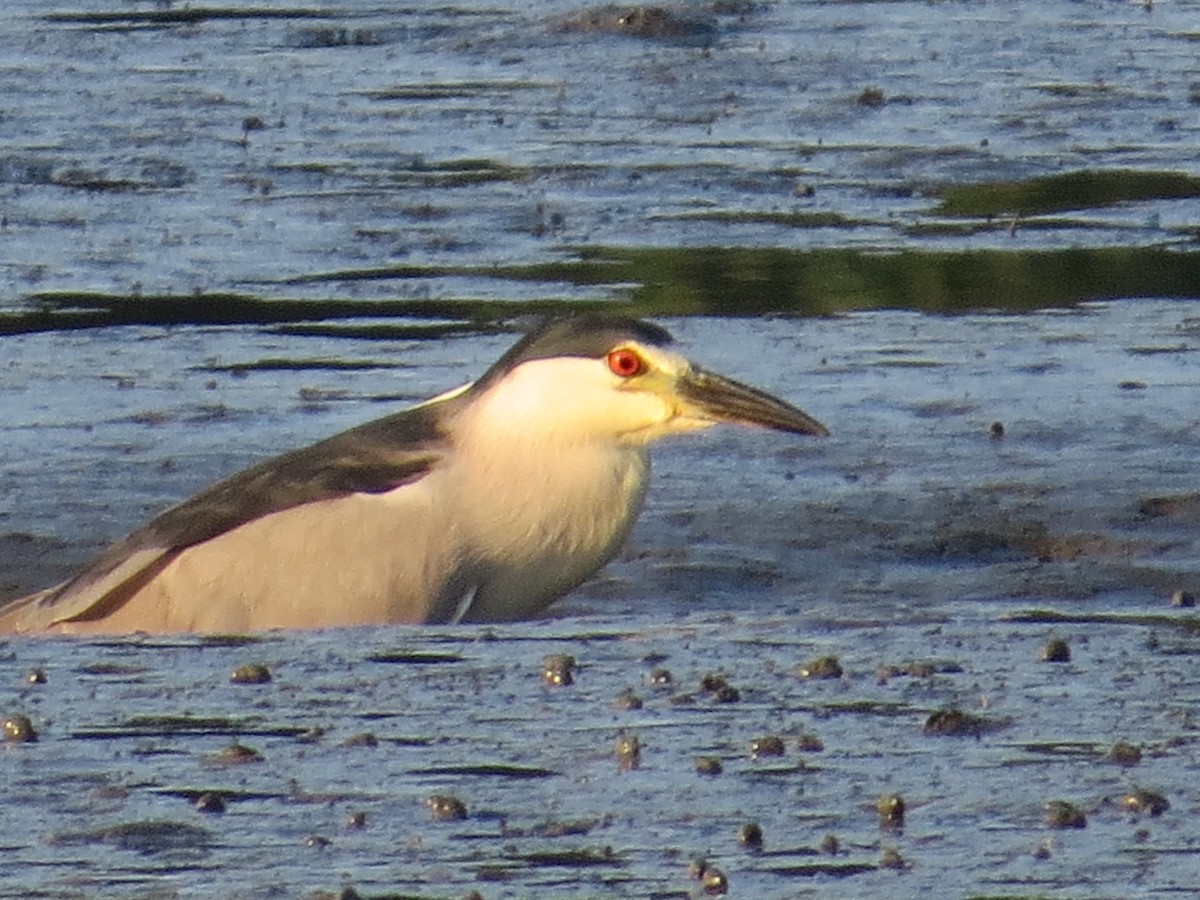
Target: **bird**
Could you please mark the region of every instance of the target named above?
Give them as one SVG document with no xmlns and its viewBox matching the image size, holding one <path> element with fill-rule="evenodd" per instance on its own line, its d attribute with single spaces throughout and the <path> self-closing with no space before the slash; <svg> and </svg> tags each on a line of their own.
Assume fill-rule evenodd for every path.
<svg viewBox="0 0 1200 900">
<path fill-rule="evenodd" d="M 588 313 L 549 319 L 526 333 L 475 381 L 416 405 L 253 465 L 176 504 L 112 545 L 66 582 L 0 606 L 0 634 L 238 633 L 281 629 L 504 622 L 531 618 L 599 571 L 621 550 L 643 505 L 650 470 L 649 445 L 665 437 L 732 422 L 816 437 L 829 434 L 822 422 L 782 399 L 694 364 L 676 350 L 671 333 L 654 322 L 612 314 Z"/>
</svg>

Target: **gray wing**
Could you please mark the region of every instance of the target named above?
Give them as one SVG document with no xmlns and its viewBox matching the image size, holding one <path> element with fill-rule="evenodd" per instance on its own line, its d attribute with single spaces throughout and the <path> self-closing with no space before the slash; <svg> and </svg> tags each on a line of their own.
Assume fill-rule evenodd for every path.
<svg viewBox="0 0 1200 900">
<path fill-rule="evenodd" d="M 77 575 L 57 587 L 14 601 L 0 611 L 0 632 L 34 630 L 67 620 L 101 618 L 122 604 L 184 550 L 214 538 L 255 519 L 301 505 L 355 493 L 379 494 L 419 480 L 444 458 L 448 441 L 441 427 L 445 415 L 456 406 L 456 397 L 433 404 L 420 406 L 357 427 L 310 446 L 259 463 L 205 489 L 188 500 L 170 508 L 99 555 Z"/>
</svg>

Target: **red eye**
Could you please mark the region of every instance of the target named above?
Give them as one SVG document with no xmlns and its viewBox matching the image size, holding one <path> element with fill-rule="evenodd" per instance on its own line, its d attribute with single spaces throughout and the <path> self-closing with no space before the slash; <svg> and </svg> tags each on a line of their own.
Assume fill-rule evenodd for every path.
<svg viewBox="0 0 1200 900">
<path fill-rule="evenodd" d="M 615 374 L 623 378 L 629 378 L 640 374 L 644 368 L 644 363 L 641 357 L 633 350 L 626 348 L 613 349 L 608 355 L 607 360 L 610 370 Z"/>
</svg>

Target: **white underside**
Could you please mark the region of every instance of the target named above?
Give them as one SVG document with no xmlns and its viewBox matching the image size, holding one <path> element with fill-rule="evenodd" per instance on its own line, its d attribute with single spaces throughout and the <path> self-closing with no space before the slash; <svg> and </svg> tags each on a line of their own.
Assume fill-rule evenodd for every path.
<svg viewBox="0 0 1200 900">
<path fill-rule="evenodd" d="M 68 633 L 201 631 L 223 632 L 295 627 L 327 627 L 400 623 L 510 620 L 530 617 L 590 576 L 616 554 L 639 512 L 648 464 L 644 453 L 629 450 L 598 453 L 581 449 L 552 466 L 540 465 L 531 473 L 510 472 L 486 503 L 474 500 L 480 473 L 440 469 L 418 482 L 381 495 L 356 494 L 301 506 L 261 518 L 180 553 L 116 611 L 100 619 L 61 622 L 54 629 Z"/>
</svg>

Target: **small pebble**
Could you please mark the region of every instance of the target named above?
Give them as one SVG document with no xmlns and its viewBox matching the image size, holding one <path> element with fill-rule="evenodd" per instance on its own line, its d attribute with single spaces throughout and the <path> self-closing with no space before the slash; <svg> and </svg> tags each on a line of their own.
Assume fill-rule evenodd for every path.
<svg viewBox="0 0 1200 900">
<path fill-rule="evenodd" d="M 1170 808 L 1170 804 L 1166 797 L 1159 793 L 1143 789 L 1136 789 L 1123 796 L 1120 801 L 1123 808 L 1137 815 L 1147 815 L 1151 817 L 1159 816 Z"/>
<path fill-rule="evenodd" d="M 623 734 L 618 736 L 616 743 L 616 753 L 620 771 L 626 771 L 640 768 L 640 742 L 636 735 Z"/>
<path fill-rule="evenodd" d="M 741 698 L 740 691 L 732 685 L 726 684 L 721 687 L 711 694 L 711 699 L 716 703 L 732 703 L 739 702 Z"/>
<path fill-rule="evenodd" d="M 1086 827 L 1086 816 L 1078 807 L 1066 801 L 1058 800 L 1051 800 L 1044 803 L 1045 823 L 1048 827 L 1059 829 L 1075 828 L 1077 829 Z"/>
<path fill-rule="evenodd" d="M 698 774 L 710 776 L 716 776 L 722 774 L 723 770 L 723 765 L 720 757 L 710 756 L 701 756 L 696 758 L 695 763 L 696 770 Z"/>
<path fill-rule="evenodd" d="M 221 750 L 215 758 L 218 763 L 232 765 L 236 765 L 263 762 L 263 757 L 259 751 L 241 744 L 234 743 Z"/>
<path fill-rule="evenodd" d="M 887 665 L 879 667 L 876 671 L 876 679 L 878 684 L 886 684 L 893 678 L 904 676 L 909 676 L 917 678 L 931 678 L 937 674 L 956 674 L 961 673 L 965 670 L 961 664 L 953 662 L 914 661 L 903 665 Z"/>
<path fill-rule="evenodd" d="M 326 733 L 324 728 L 320 727 L 312 727 L 302 732 L 296 736 L 296 742 L 304 744 L 313 744 L 318 742 Z"/>
<path fill-rule="evenodd" d="M 762 850 L 764 843 L 763 831 L 761 827 L 758 823 L 752 822 L 741 825 L 738 831 L 738 843 L 747 849 L 756 850 Z"/>
<path fill-rule="evenodd" d="M 631 711 L 641 710 L 644 705 L 643 700 L 630 689 L 626 689 L 617 696 L 613 703 L 613 707 L 618 710 Z"/>
<path fill-rule="evenodd" d="M 3 733 L 3 742 L 8 743 L 30 743 L 38 741 L 38 735 L 30 719 L 24 715 L 16 715 L 3 719 L 2 723 Z"/>
<path fill-rule="evenodd" d="M 1060 638 L 1053 638 L 1047 642 L 1043 648 L 1041 656 L 1042 661 L 1051 662 L 1069 662 L 1071 658 L 1071 653 L 1067 640 Z"/>
<path fill-rule="evenodd" d="M 1005 434 L 1005 428 L 1002 422 L 998 421 L 993 421 L 990 426 L 989 430 L 989 434 L 992 440 L 999 440 L 1003 438 Z"/>
<path fill-rule="evenodd" d="M 724 872 L 715 866 L 708 866 L 701 877 L 701 884 L 704 894 L 710 896 L 722 896 L 728 892 L 728 879 Z"/>
<path fill-rule="evenodd" d="M 41 685 L 47 683 L 47 677 L 43 669 L 36 668 L 29 671 L 26 675 L 25 679 L 26 683 L 34 685 Z"/>
<path fill-rule="evenodd" d="M 700 687 L 701 691 L 707 693 L 713 693 L 729 685 L 727 679 L 722 675 L 714 673 L 710 673 L 702 676 Z"/>
<path fill-rule="evenodd" d="M 968 713 L 960 709 L 954 708 L 947 708 L 933 712 L 928 718 L 923 727 L 923 733 L 927 735 L 951 736 L 966 735 L 978 736 L 986 730 L 986 721 L 980 717 Z"/>
<path fill-rule="evenodd" d="M 1196 600 L 1195 595 L 1190 592 L 1183 590 L 1177 590 L 1172 594 L 1170 602 L 1172 606 L 1180 608 L 1192 608 L 1196 606 Z"/>
<path fill-rule="evenodd" d="M 466 805 L 456 797 L 449 795 L 434 795 L 427 798 L 426 803 L 432 814 L 434 819 L 438 821 L 450 821 L 465 820 L 468 816 L 468 811 Z"/>
<path fill-rule="evenodd" d="M 230 682 L 237 684 L 261 684 L 268 683 L 272 680 L 272 676 L 267 666 L 260 663 L 251 663 L 239 666 L 233 670 L 230 676 Z"/>
<path fill-rule="evenodd" d="M 841 678 L 844 673 L 843 669 L 837 657 L 833 656 L 824 656 L 816 659 L 808 663 L 799 665 L 796 672 L 799 677 L 807 679 L 834 679 Z"/>
<path fill-rule="evenodd" d="M 204 792 L 196 800 L 194 806 L 198 812 L 209 814 L 221 814 L 226 812 L 226 802 L 224 798 L 221 794 L 213 792 Z"/>
<path fill-rule="evenodd" d="M 373 733 L 365 732 L 350 737 L 343 741 L 341 746 L 349 748 L 358 747 L 378 747 L 379 741 Z"/>
<path fill-rule="evenodd" d="M 1050 859 L 1052 855 L 1053 845 L 1053 840 L 1049 837 L 1040 842 L 1033 854 L 1034 858 L 1038 860 L 1043 860 Z"/>
<path fill-rule="evenodd" d="M 769 735 L 752 740 L 750 744 L 751 758 L 756 760 L 763 757 L 779 757 L 785 755 L 786 751 L 783 739 L 774 735 Z"/>
<path fill-rule="evenodd" d="M 893 830 L 902 829 L 904 825 L 905 811 L 905 802 L 900 794 L 884 794 L 879 797 L 876 803 L 876 810 L 879 816 L 880 826 L 885 829 Z"/>
<path fill-rule="evenodd" d="M 831 833 L 824 836 L 818 847 L 819 854 L 834 856 L 840 854 L 840 841 L 837 836 Z"/>
<path fill-rule="evenodd" d="M 724 676 L 717 674 L 706 674 L 701 681 L 701 691 L 708 694 L 715 703 L 731 703 L 740 701 L 740 692 L 728 682 Z"/>
<path fill-rule="evenodd" d="M 660 686 L 670 686 L 674 681 L 672 673 L 668 669 L 659 667 L 652 670 L 647 677 L 650 684 Z"/>
<path fill-rule="evenodd" d="M 877 87 L 868 87 L 859 94 L 856 100 L 857 105 L 872 108 L 883 107 L 886 103 L 886 98 L 883 90 Z"/>
<path fill-rule="evenodd" d="M 1142 758 L 1142 752 L 1140 747 L 1123 741 L 1119 741 L 1113 745 L 1106 757 L 1110 761 L 1123 766 L 1133 766 L 1139 764 Z"/>
<path fill-rule="evenodd" d="M 544 657 L 542 663 L 542 679 L 550 686 L 571 686 L 574 682 L 574 673 L 579 669 L 573 656 L 565 654 L 552 654 Z"/>
<path fill-rule="evenodd" d="M 893 848 L 887 848 L 883 850 L 880 861 L 880 867 L 886 869 L 896 869 L 898 870 L 907 868 L 907 863 L 897 849 Z"/>
<path fill-rule="evenodd" d="M 800 752 L 823 752 L 825 748 L 822 740 L 815 734 L 806 732 L 800 735 L 797 742 L 797 747 Z"/>
<path fill-rule="evenodd" d="M 321 849 L 329 846 L 332 842 L 330 838 L 317 834 L 311 834 L 305 840 L 305 846 Z"/>
<path fill-rule="evenodd" d="M 352 829 L 361 829 L 366 827 L 367 815 L 365 811 L 353 811 L 347 814 L 346 821 L 346 827 Z"/>
</svg>

